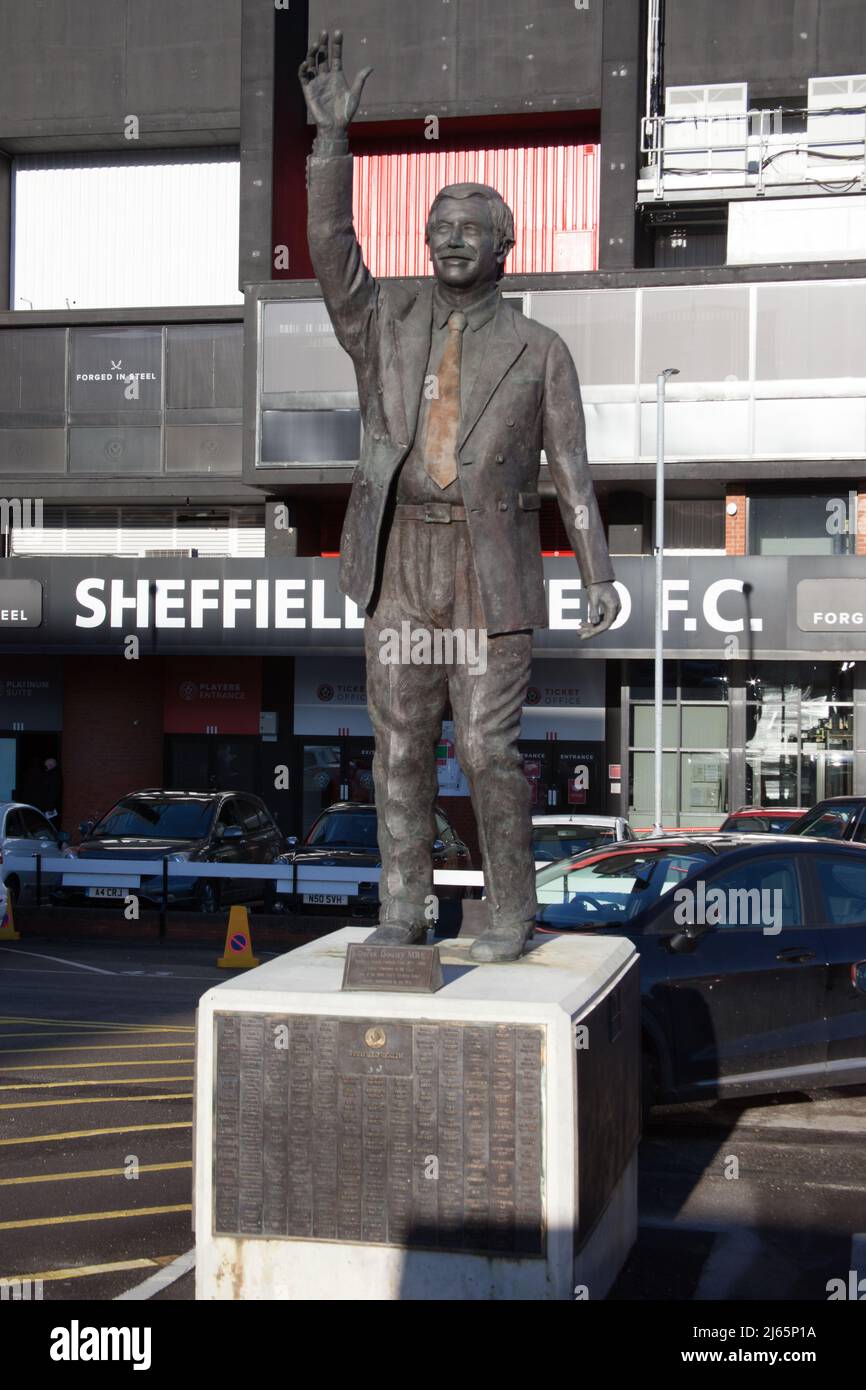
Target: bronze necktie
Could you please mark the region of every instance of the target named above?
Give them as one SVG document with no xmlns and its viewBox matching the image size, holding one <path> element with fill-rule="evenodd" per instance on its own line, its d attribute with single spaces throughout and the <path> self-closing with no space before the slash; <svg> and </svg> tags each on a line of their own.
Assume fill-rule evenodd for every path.
<svg viewBox="0 0 866 1390">
<path fill-rule="evenodd" d="M 425 471 L 440 488 L 445 488 L 457 479 L 457 446 L 460 418 L 460 391 L 462 335 L 468 322 L 464 313 L 455 310 L 448 319 L 448 338 L 436 374 L 437 394 L 430 400 L 424 444 Z"/>
</svg>

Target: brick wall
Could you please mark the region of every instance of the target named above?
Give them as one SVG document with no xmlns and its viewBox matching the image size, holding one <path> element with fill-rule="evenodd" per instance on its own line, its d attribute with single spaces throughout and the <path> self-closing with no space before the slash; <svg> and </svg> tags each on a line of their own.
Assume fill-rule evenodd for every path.
<svg viewBox="0 0 866 1390">
<path fill-rule="evenodd" d="M 726 498 L 725 523 L 725 546 L 727 555 L 745 555 L 747 551 L 747 500 L 745 495 L 737 491 L 728 491 Z M 728 514 L 727 507 L 731 503 L 735 503 L 738 511 L 732 516 Z"/>
<path fill-rule="evenodd" d="M 64 659 L 64 717 L 60 765 L 63 777 L 62 825 L 77 842 L 79 823 L 105 812 L 120 795 L 139 788 L 161 786 L 163 778 L 163 660 L 155 657 L 130 662 L 121 657 L 83 656 Z"/>
</svg>

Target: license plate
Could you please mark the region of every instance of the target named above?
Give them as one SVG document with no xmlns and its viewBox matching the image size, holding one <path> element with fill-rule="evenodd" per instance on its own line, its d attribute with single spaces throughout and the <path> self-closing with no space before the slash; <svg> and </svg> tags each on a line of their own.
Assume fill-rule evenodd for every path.
<svg viewBox="0 0 866 1390">
<path fill-rule="evenodd" d="M 310 894 L 303 894 L 303 902 L 313 905 L 337 905 L 344 906 L 348 904 L 348 894 L 342 894 L 308 893 Z"/>
<path fill-rule="evenodd" d="M 87 896 L 95 898 L 106 898 L 121 899 L 126 897 L 128 892 L 127 888 L 117 887 L 89 887 L 87 890 Z"/>
</svg>

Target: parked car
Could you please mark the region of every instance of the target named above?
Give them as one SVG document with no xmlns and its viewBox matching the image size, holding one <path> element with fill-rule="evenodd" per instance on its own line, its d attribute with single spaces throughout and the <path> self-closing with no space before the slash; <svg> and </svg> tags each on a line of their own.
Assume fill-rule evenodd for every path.
<svg viewBox="0 0 866 1390">
<path fill-rule="evenodd" d="M 537 871 L 538 932 L 605 932 L 631 938 L 640 954 L 643 1067 L 645 1102 L 690 1100 L 708 1096 L 786 1091 L 866 1082 L 866 856 L 856 847 L 785 835 L 712 835 L 662 838 L 610 846 Z M 721 920 L 706 905 L 721 903 Z M 684 922 L 690 903 L 696 920 Z"/>
<path fill-rule="evenodd" d="M 562 814 L 534 815 L 532 819 L 532 843 L 534 856 L 537 863 L 550 862 L 575 855 L 585 850 L 604 844 L 635 839 L 627 820 L 623 817 L 582 814 Z"/>
<path fill-rule="evenodd" d="M 381 862 L 378 845 L 376 807 L 367 803 L 339 802 L 325 809 L 316 819 L 302 843 L 290 837 L 290 849 L 279 858 L 289 864 L 321 867 L 378 868 Z M 281 895 L 277 904 L 294 913 L 354 916 L 369 920 L 378 916 L 379 906 L 378 880 L 359 881 L 357 893 L 335 890 Z M 440 869 L 472 870 L 472 862 L 469 850 L 438 806 L 435 811 L 437 837 L 433 845 L 433 868 Z M 458 886 L 433 887 L 440 901 L 439 930 L 447 930 L 457 923 L 460 900 L 471 893 Z"/>
<path fill-rule="evenodd" d="M 169 878 L 168 902 L 194 904 L 201 912 L 217 912 L 223 902 L 273 900 L 273 888 L 266 882 L 242 877 L 242 864 L 273 864 L 287 843 L 264 803 L 255 795 L 238 791 L 183 791 L 148 789 L 125 795 L 96 824 L 86 822 L 80 827 L 83 838 L 79 845 L 64 852 L 81 865 L 91 862 L 128 859 L 238 864 L 238 878 Z M 87 900 L 124 900 L 132 891 L 147 902 L 159 902 L 162 898 L 162 866 L 151 876 L 143 877 L 139 888 L 111 886 L 62 887 L 55 898 L 65 904 Z"/>
<path fill-rule="evenodd" d="M 35 901 L 37 882 L 37 856 L 60 858 L 69 835 L 57 831 L 44 814 L 36 808 L 26 803 L 12 801 L 0 803 L 0 876 L 13 903 Z M 41 872 L 42 888 L 48 896 L 60 882 L 59 873 Z"/>
<path fill-rule="evenodd" d="M 787 833 L 794 835 L 806 835 L 817 838 L 866 844 L 866 797 L 840 796 L 820 801 L 789 825 Z"/>
<path fill-rule="evenodd" d="M 804 808 L 744 806 L 733 812 L 724 820 L 719 828 L 719 832 L 768 833 L 784 833 L 792 823 L 804 814 Z"/>
</svg>

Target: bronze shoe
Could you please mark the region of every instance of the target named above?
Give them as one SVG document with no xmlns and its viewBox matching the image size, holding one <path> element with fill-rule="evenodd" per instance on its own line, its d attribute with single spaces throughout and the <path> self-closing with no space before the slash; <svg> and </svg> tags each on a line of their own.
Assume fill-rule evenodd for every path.
<svg viewBox="0 0 866 1390">
<path fill-rule="evenodd" d="M 428 924 L 424 922 L 410 925 L 396 922 L 387 922 L 378 926 L 371 935 L 366 938 L 364 944 L 371 945 L 410 945 L 426 942 Z"/>
<path fill-rule="evenodd" d="M 487 963 L 498 963 L 516 960 L 523 954 L 526 941 L 532 936 L 534 929 L 534 921 L 512 924 L 504 924 L 488 928 L 473 941 L 469 954 L 473 961 Z"/>
</svg>

